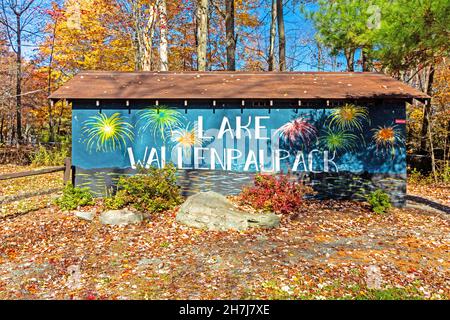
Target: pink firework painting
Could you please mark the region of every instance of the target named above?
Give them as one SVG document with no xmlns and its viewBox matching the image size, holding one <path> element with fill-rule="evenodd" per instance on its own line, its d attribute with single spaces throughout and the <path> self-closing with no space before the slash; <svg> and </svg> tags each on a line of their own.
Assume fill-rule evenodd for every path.
<svg viewBox="0 0 450 320">
<path fill-rule="evenodd" d="M 315 126 L 309 123 L 305 118 L 299 117 L 285 124 L 279 128 L 276 132 L 279 133 L 281 138 L 292 146 L 300 140 L 305 144 L 308 145 L 317 137 L 317 130 Z"/>
</svg>

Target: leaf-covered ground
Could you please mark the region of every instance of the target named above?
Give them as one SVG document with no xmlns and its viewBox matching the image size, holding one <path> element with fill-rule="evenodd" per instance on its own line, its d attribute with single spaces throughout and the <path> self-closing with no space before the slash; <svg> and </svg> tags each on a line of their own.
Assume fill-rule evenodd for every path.
<svg viewBox="0 0 450 320">
<path fill-rule="evenodd" d="M 249 299 L 253 298 L 272 299 L 337 299 L 342 298 L 365 299 L 450 299 L 450 232 L 449 215 L 416 209 L 394 209 L 387 215 L 372 214 L 364 204 L 339 201 L 307 201 L 302 213 L 294 220 L 283 219 L 281 227 L 273 230 L 255 230 L 244 232 L 215 232 L 192 229 L 175 222 L 176 211 L 156 216 L 142 224 L 123 227 L 102 226 L 97 220 L 90 222 L 79 219 L 69 212 L 62 212 L 53 206 L 10 218 L 0 218 L 0 299 Z M 366 284 L 368 267 L 379 267 L 381 284 L 380 289 L 368 289 Z M 98 206 L 89 209 L 100 211 Z"/>
<path fill-rule="evenodd" d="M 81 298 L 142 299 L 163 298 L 180 299 L 235 298 L 347 298 L 391 297 L 450 298 L 450 230 L 448 219 L 444 216 L 411 210 L 394 210 L 388 215 L 374 215 L 365 208 L 350 202 L 328 202 L 310 203 L 296 221 L 284 221 L 281 228 L 267 231 L 257 230 L 242 233 L 200 231 L 179 225 L 174 220 L 175 212 L 161 215 L 139 225 L 123 227 L 111 227 L 80 220 L 71 214 L 52 209 L 42 210 L 0 222 L 0 298 L 5 299 L 64 299 Z M 366 289 L 366 268 L 371 265 L 379 266 L 382 276 L 382 290 L 375 291 Z"/>
<path fill-rule="evenodd" d="M 63 183 L 63 172 L 57 172 L 49 174 L 29 177 L 27 177 L 11 180 L 6 180 L 0 181 L 0 217 L 9 215 L 26 213 L 36 209 L 45 208 L 52 204 L 55 194 L 44 194 L 18 200 L 19 201 L 8 202 L 2 202 L 5 200 L 13 196 L 18 196 L 29 193 L 48 190 L 54 190 L 62 187 Z M 0 165 L 0 174 L 4 174 L 18 172 L 29 171 L 37 169 L 30 166 L 4 165 Z"/>
<path fill-rule="evenodd" d="M 408 184 L 408 193 L 415 196 L 419 196 L 429 200 L 437 202 L 450 207 L 450 185 L 434 185 L 412 184 Z"/>
</svg>

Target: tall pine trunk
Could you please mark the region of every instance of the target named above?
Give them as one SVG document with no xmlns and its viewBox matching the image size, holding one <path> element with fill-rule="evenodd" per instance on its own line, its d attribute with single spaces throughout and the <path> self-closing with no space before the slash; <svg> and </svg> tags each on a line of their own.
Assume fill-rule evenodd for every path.
<svg viewBox="0 0 450 320">
<path fill-rule="evenodd" d="M 286 69 L 286 45 L 285 30 L 284 23 L 283 4 L 282 0 L 277 0 L 277 19 L 278 23 L 279 45 L 279 70 L 281 71 L 285 71 Z"/>
<path fill-rule="evenodd" d="M 236 46 L 235 23 L 235 7 L 234 0 L 225 0 L 226 4 L 226 15 L 225 19 L 226 29 L 226 34 L 227 56 L 227 70 L 232 71 L 236 71 Z"/>
<path fill-rule="evenodd" d="M 269 51 L 268 62 L 268 70 L 270 71 L 274 71 L 275 69 L 275 40 L 276 34 L 277 12 L 277 0 L 272 0 L 271 15 L 270 37 Z"/>
<path fill-rule="evenodd" d="M 208 0 L 198 0 L 196 17 L 197 19 L 197 65 L 198 71 L 206 71 L 207 42 L 208 30 L 208 13 L 209 5 Z"/>
</svg>

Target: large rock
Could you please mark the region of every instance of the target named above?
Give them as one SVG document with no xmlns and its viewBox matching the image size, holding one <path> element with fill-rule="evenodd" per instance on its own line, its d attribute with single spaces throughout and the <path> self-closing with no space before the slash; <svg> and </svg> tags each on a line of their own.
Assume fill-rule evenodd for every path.
<svg viewBox="0 0 450 320">
<path fill-rule="evenodd" d="M 120 210 L 112 210 L 104 212 L 100 215 L 100 223 L 107 225 L 124 225 L 136 223 L 139 223 L 143 221 L 144 217 L 142 213 L 136 212 L 126 209 Z"/>
<path fill-rule="evenodd" d="M 280 218 L 276 215 L 272 213 L 266 214 L 254 214 L 241 211 L 235 208 L 231 202 L 222 195 L 211 191 L 209 192 L 202 192 L 188 198 L 184 204 L 180 208 L 176 218 L 177 221 L 189 226 L 199 228 L 205 228 L 211 230 L 244 230 L 250 227 L 271 228 L 278 226 L 280 222 Z"/>
<path fill-rule="evenodd" d="M 74 214 L 77 217 L 83 220 L 92 221 L 94 218 L 94 212 L 87 212 L 79 211 L 75 211 Z"/>
</svg>

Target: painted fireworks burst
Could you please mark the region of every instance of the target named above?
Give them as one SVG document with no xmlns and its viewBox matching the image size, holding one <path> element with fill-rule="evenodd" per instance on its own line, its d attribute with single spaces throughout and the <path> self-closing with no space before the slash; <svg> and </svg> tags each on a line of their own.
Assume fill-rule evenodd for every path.
<svg viewBox="0 0 450 320">
<path fill-rule="evenodd" d="M 363 122 L 369 122 L 369 115 L 367 107 L 358 106 L 350 104 L 346 104 L 338 109 L 333 110 L 329 117 L 331 120 L 329 126 L 336 125 L 339 129 L 344 130 L 350 130 L 356 128 L 362 132 L 362 128 Z"/>
<path fill-rule="evenodd" d="M 133 126 L 122 119 L 120 113 L 115 113 L 110 116 L 108 116 L 102 112 L 101 114 L 89 117 L 90 118 L 83 123 L 82 131 L 86 138 L 87 149 L 91 150 L 95 147 L 95 151 L 101 151 L 105 152 L 114 151 L 117 149 L 125 148 L 127 140 L 133 140 L 134 135 L 132 130 Z"/>
<path fill-rule="evenodd" d="M 328 128 L 323 135 L 319 139 L 321 145 L 325 148 L 332 152 L 337 151 L 335 152 L 342 151 L 351 151 L 357 147 L 357 141 L 358 137 L 351 133 L 342 130 L 336 129 L 332 129 Z"/>
<path fill-rule="evenodd" d="M 285 124 L 276 131 L 284 141 L 290 143 L 291 146 L 295 146 L 293 145 L 300 140 L 305 144 L 308 145 L 317 137 L 317 131 L 316 127 L 308 122 L 304 118 L 300 117 Z"/>
<path fill-rule="evenodd" d="M 202 146 L 202 139 L 198 135 L 198 127 L 196 121 L 191 129 L 191 126 L 189 122 L 185 127 L 178 127 L 173 130 L 171 136 L 171 141 L 175 144 L 175 148 L 180 147 L 182 148 L 184 153 L 189 156 L 192 148 Z"/>
<path fill-rule="evenodd" d="M 166 107 L 162 107 L 158 109 L 150 108 L 143 110 L 138 113 L 139 118 L 138 122 L 140 125 L 140 134 L 150 128 L 152 129 L 153 136 L 156 137 L 156 134 L 159 133 L 162 139 L 166 140 L 166 135 L 170 135 L 174 127 L 181 125 L 182 116 L 180 112 L 174 109 L 164 108 Z"/>
<path fill-rule="evenodd" d="M 374 129 L 372 129 L 373 133 L 373 141 L 374 141 L 378 151 L 384 151 L 391 152 L 392 155 L 394 155 L 396 146 L 403 145 L 403 142 L 401 132 L 397 126 L 393 125 L 394 126 L 380 126 Z"/>
</svg>

